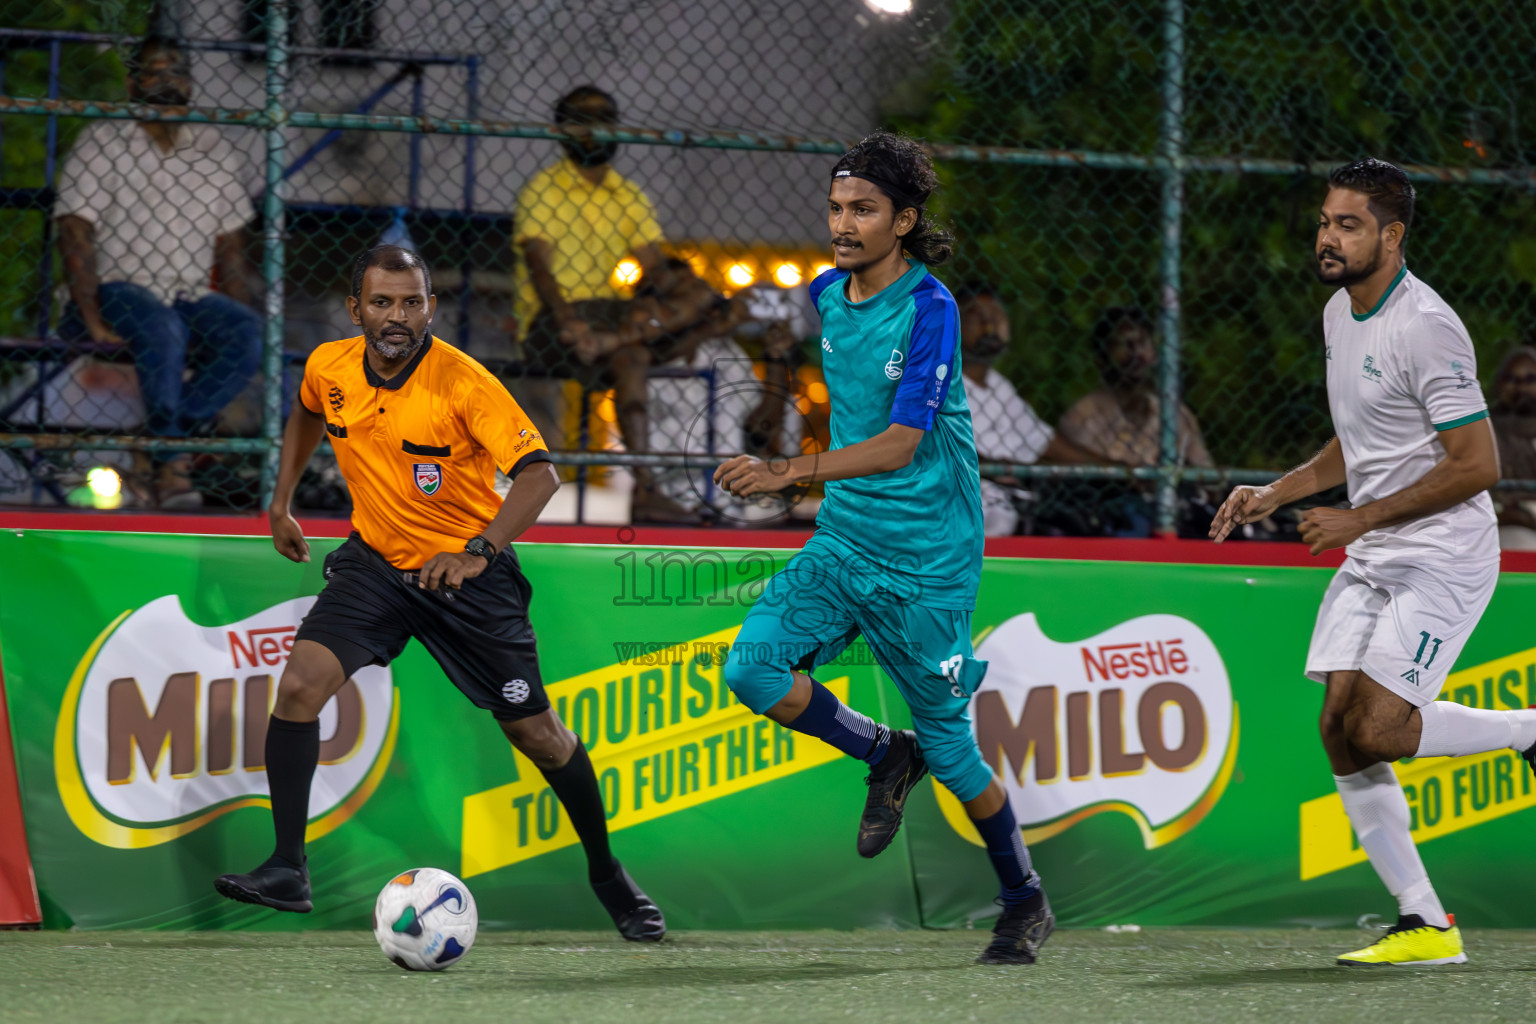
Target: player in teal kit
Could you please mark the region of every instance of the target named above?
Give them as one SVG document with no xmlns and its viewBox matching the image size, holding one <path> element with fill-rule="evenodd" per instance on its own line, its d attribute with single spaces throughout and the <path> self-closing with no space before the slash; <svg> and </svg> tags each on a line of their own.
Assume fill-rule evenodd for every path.
<svg viewBox="0 0 1536 1024">
<path fill-rule="evenodd" d="M 836 263 L 810 286 L 822 320 L 823 369 L 831 399 L 831 451 L 769 462 L 742 455 L 718 467 L 714 480 L 735 496 L 774 491 L 815 480 L 826 484 L 815 536 L 768 586 L 745 620 L 725 667 L 726 680 L 743 704 L 785 726 L 818 738 L 870 765 L 867 800 L 858 835 L 859 854 L 871 858 L 886 849 L 898 830 L 908 794 L 928 770 L 960 800 L 980 833 L 1000 881 L 1002 911 L 981 963 L 1032 963 L 1055 922 L 1002 785 L 981 756 L 967 708 L 987 666 L 973 657 L 970 623 L 979 582 L 983 535 L 976 451 L 960 368 L 959 317 L 953 296 L 927 269 L 950 256 L 949 236 L 929 221 L 923 206 L 938 184 L 930 160 L 914 140 L 878 131 L 850 150 L 833 169 L 827 213 Z M 861 635 L 911 707 L 915 729 L 895 732 L 848 707 L 810 675 Z"/>
</svg>

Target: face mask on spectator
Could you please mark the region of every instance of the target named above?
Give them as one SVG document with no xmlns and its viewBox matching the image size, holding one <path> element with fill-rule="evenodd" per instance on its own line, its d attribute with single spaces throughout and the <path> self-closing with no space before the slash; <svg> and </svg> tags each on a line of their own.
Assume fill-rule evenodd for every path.
<svg viewBox="0 0 1536 1024">
<path fill-rule="evenodd" d="M 995 332 L 989 332 L 977 338 L 972 344 L 970 356 L 978 360 L 987 361 L 995 358 L 1007 348 L 1008 342 Z"/>
<path fill-rule="evenodd" d="M 146 104 L 173 106 L 190 106 L 190 97 L 188 91 L 173 83 L 160 81 L 141 92 L 141 98 Z"/>
<path fill-rule="evenodd" d="M 140 73 L 137 80 L 137 98 L 146 104 L 172 106 L 190 106 L 190 94 L 189 83 L 190 69 L 184 64 L 167 64 L 156 67 L 147 68 Z"/>
<path fill-rule="evenodd" d="M 562 140 L 561 146 L 572 160 L 581 167 L 595 167 L 610 163 L 617 151 L 618 144 L 613 142 L 597 142 L 590 140 L 577 141 L 573 140 Z"/>
</svg>

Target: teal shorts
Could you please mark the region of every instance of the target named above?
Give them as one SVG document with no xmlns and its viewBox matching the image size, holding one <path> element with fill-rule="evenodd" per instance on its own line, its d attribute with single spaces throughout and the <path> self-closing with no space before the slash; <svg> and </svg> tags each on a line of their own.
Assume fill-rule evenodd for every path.
<svg viewBox="0 0 1536 1024">
<path fill-rule="evenodd" d="M 725 667 L 725 679 L 742 703 L 761 714 L 789 694 L 794 669 L 813 675 L 848 651 L 861 636 L 873 660 L 888 674 L 911 710 L 918 742 L 933 775 L 963 802 L 979 795 L 994 778 L 977 745 L 969 713 L 970 698 L 985 676 L 986 662 L 975 659 L 970 633 L 971 611 L 923 607 L 897 595 L 911 591 L 878 566 L 850 564 L 843 552 L 815 538 L 771 580 L 743 623 Z"/>
</svg>

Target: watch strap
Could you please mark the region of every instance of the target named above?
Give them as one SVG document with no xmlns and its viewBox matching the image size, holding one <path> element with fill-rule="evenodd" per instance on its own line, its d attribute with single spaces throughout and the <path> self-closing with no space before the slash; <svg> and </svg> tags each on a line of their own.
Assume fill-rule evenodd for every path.
<svg viewBox="0 0 1536 1024">
<path fill-rule="evenodd" d="M 465 552 L 483 557 L 489 562 L 493 561 L 499 552 L 484 536 L 480 535 L 465 543 Z"/>
</svg>

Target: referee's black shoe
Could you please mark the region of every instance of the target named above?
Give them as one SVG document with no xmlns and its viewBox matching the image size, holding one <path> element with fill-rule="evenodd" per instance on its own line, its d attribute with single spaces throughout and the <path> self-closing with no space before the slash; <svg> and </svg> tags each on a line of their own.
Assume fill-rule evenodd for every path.
<svg viewBox="0 0 1536 1024">
<path fill-rule="evenodd" d="M 908 795 L 927 771 L 926 763 L 918 747 L 914 733 L 909 730 L 892 730 L 887 751 L 880 761 L 873 766 L 865 780 L 868 790 L 858 835 L 858 852 L 863 857 L 872 859 L 887 848 L 899 830 Z"/>
<path fill-rule="evenodd" d="M 1533 745 L 1522 752 L 1522 756 L 1531 767 L 1534 773 L 1536 770 L 1536 745 Z"/>
<path fill-rule="evenodd" d="M 214 882 L 215 891 L 228 899 L 265 906 L 281 911 L 307 913 L 312 910 L 311 891 L 307 863 L 297 867 L 275 855 L 249 873 L 220 875 Z"/>
<path fill-rule="evenodd" d="M 607 881 L 592 883 L 593 891 L 610 915 L 623 938 L 632 942 L 660 942 L 666 933 L 665 917 L 657 906 L 619 865 L 613 878 Z"/>
<path fill-rule="evenodd" d="M 976 962 L 982 964 L 1032 964 L 1036 962 L 1040 948 L 1054 930 L 1055 920 L 1048 900 L 1042 888 L 1032 897 L 1018 904 L 1005 906 L 994 927 L 994 936 L 988 947 L 978 957 Z"/>
</svg>

